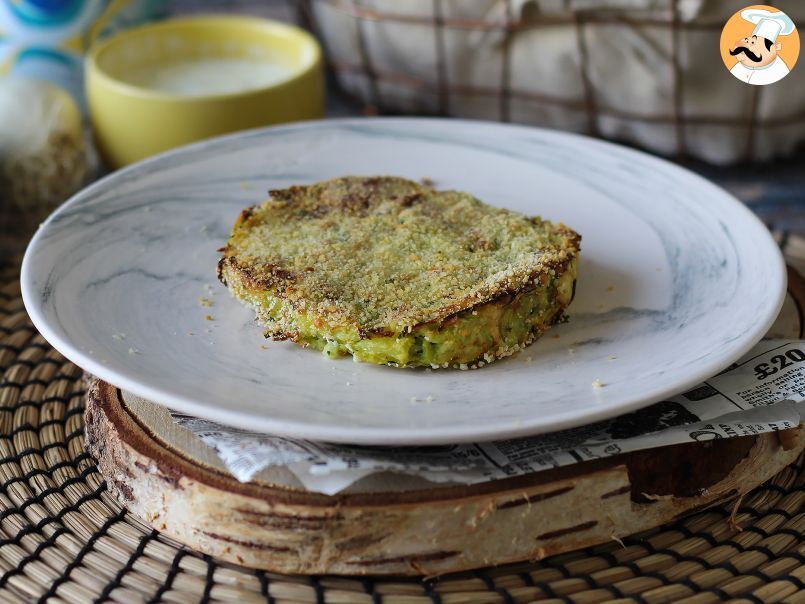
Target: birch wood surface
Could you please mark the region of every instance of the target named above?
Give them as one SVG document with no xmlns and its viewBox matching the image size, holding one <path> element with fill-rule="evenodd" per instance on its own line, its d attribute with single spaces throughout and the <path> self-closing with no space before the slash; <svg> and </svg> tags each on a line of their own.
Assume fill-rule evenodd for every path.
<svg viewBox="0 0 805 604">
<path fill-rule="evenodd" d="M 391 491 L 369 483 L 354 491 L 331 496 L 303 491 L 281 472 L 244 485 L 221 470 L 214 455 L 200 454 L 198 443 L 182 432 L 159 407 L 141 400 L 128 407 L 120 390 L 97 380 L 89 390 L 86 414 L 88 446 L 112 492 L 125 507 L 157 529 L 196 550 L 236 564 L 284 573 L 307 574 L 435 575 L 522 560 L 532 560 L 618 538 L 657 526 L 677 517 L 744 494 L 794 461 L 805 445 L 803 427 L 779 433 L 665 447 L 477 485 Z"/>
</svg>

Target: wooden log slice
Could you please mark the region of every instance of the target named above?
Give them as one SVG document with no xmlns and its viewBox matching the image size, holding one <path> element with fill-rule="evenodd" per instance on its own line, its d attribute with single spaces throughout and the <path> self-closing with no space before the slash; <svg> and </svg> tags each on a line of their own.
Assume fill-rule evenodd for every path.
<svg viewBox="0 0 805 604">
<path fill-rule="evenodd" d="M 657 526 L 685 514 L 748 492 L 795 460 L 805 444 L 805 430 L 799 428 L 778 433 L 665 447 L 477 485 L 384 490 L 381 483 L 364 484 L 361 488 L 331 496 L 304 491 L 280 473 L 249 483 L 240 483 L 215 464 L 213 454 L 202 460 L 205 445 L 174 423 L 163 408 L 139 399 L 128 405 L 119 389 L 96 380 L 90 388 L 86 413 L 87 444 L 111 490 L 124 506 L 155 528 L 194 549 L 233 563 L 289 574 L 434 575 L 516 561 L 534 559 L 611 540 Z"/>
</svg>

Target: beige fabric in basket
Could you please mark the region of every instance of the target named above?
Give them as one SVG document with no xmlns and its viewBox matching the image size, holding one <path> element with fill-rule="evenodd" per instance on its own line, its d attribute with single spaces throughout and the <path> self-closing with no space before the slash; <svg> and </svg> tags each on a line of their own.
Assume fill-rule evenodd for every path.
<svg viewBox="0 0 805 604">
<path fill-rule="evenodd" d="M 382 110 L 409 113 L 445 113 L 456 116 L 517 122 L 594 134 L 640 146 L 665 155 L 691 156 L 721 165 L 744 160 L 765 161 L 789 154 L 805 139 L 805 67 L 799 64 L 785 80 L 762 88 L 738 82 L 725 68 L 718 53 L 721 29 L 728 18 L 747 4 L 745 0 L 361 0 L 312 0 L 312 15 L 343 87 Z M 805 1 L 781 0 L 775 4 L 799 24 L 805 23 Z"/>
</svg>

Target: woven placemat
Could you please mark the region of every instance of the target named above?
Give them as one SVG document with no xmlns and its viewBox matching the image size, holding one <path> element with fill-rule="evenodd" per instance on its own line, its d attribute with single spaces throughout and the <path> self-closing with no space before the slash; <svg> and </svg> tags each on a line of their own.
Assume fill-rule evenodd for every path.
<svg viewBox="0 0 805 604">
<path fill-rule="evenodd" d="M 400 604 L 522 603 L 542 600 L 581 603 L 617 600 L 645 602 L 673 601 L 712 602 L 738 597 L 751 602 L 805 602 L 805 498 L 803 458 L 736 503 L 709 509 L 662 528 L 605 545 L 529 563 L 440 578 L 436 581 L 282 576 L 223 564 L 188 550 L 136 520 L 109 495 L 92 458 L 84 451 L 83 416 L 85 390 L 81 370 L 52 349 L 31 325 L 21 302 L 16 264 L 0 267 L 0 568 L 0 602 L 41 601 L 80 603 L 111 600 L 122 602 L 226 602 Z"/>
</svg>

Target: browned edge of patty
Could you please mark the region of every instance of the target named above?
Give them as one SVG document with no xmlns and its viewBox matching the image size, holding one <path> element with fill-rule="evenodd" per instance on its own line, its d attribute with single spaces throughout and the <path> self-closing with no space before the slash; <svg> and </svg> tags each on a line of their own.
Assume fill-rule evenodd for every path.
<svg viewBox="0 0 805 604">
<path fill-rule="evenodd" d="M 240 264 L 234 255 L 227 255 L 230 251 L 228 247 L 220 249 L 225 254 L 219 261 L 217 269 L 218 278 L 223 284 L 228 285 L 223 273 L 225 265 L 233 270 L 249 290 L 264 290 L 271 295 L 284 300 L 293 306 L 297 311 L 301 310 L 298 303 L 284 295 L 285 288 L 292 287 L 296 277 L 294 273 L 270 264 L 263 264 L 264 271 L 259 274 L 250 266 Z M 411 329 L 430 324 L 437 324 L 442 327 L 487 304 L 507 304 L 516 294 L 530 290 L 530 285 L 519 288 L 508 288 L 502 287 L 484 300 L 476 301 L 470 295 L 440 309 L 434 318 L 412 325 Z M 530 283 L 553 270 L 555 274 L 560 275 L 566 271 L 571 261 L 578 256 L 581 237 L 573 230 L 562 225 L 555 228 L 557 231 L 568 237 L 568 257 L 562 260 L 546 262 L 530 273 L 526 281 Z M 380 328 L 364 329 L 357 325 L 359 336 L 363 339 L 373 336 L 392 336 L 397 334 Z M 287 332 L 286 339 L 294 339 L 295 334 Z"/>
</svg>

